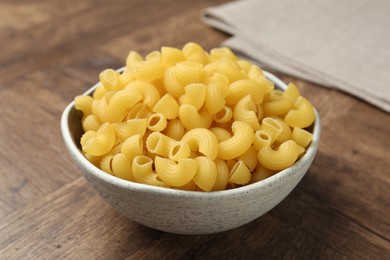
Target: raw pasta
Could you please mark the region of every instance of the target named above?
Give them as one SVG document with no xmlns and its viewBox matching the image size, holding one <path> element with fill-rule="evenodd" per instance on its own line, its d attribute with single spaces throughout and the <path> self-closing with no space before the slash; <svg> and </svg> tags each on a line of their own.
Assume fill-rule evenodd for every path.
<svg viewBox="0 0 390 260">
<path fill-rule="evenodd" d="M 194 181 L 198 187 L 205 191 L 211 191 L 216 182 L 218 174 L 217 172 L 217 168 L 215 162 L 209 158 L 205 156 L 199 156 L 195 158 L 195 160 L 198 164 L 197 171 L 194 177 Z"/>
<path fill-rule="evenodd" d="M 185 87 L 185 94 L 181 96 L 179 100 L 181 105 L 182 104 L 189 104 L 193 106 L 198 110 L 203 106 L 206 95 L 207 88 L 205 84 L 199 83 L 193 83 L 186 86 Z"/>
<path fill-rule="evenodd" d="M 178 117 L 179 104 L 176 100 L 171 94 L 167 93 L 155 104 L 152 110 L 156 113 L 160 113 L 164 115 L 168 120 L 174 119 Z"/>
<path fill-rule="evenodd" d="M 239 59 L 229 48 L 216 48 L 207 53 L 199 44 L 189 42 L 181 49 L 170 47 L 162 47 L 160 51 L 152 51 L 144 58 L 135 51 L 131 51 L 127 57 L 125 69 L 121 72 L 111 69 L 104 70 L 99 76 L 99 82 L 92 96 L 78 95 L 74 101 L 74 107 L 82 113 L 81 124 L 85 132 L 80 139 L 81 150 L 89 161 L 109 174 L 125 180 L 154 186 L 191 191 L 217 191 L 234 188 L 263 180 L 292 165 L 300 158 L 314 137 L 307 127 L 312 125 L 315 119 L 314 109 L 308 100 L 302 97 L 297 87 L 291 82 L 285 91 L 274 89 L 273 83 L 268 80 L 260 68 L 248 61 Z"/>
<path fill-rule="evenodd" d="M 165 187 L 169 187 L 168 185 L 163 182 L 159 180 L 158 181 L 157 175 L 153 170 L 153 160 L 150 158 L 146 156 L 141 155 L 134 158 L 131 169 L 133 177 L 134 178 L 136 182 L 147 184 L 155 186 Z"/>
<path fill-rule="evenodd" d="M 254 132 L 252 128 L 248 123 L 239 121 L 235 121 L 232 126 L 233 136 L 227 140 L 219 142 L 219 150 L 218 157 L 225 160 L 236 158 L 242 155 L 252 145 L 254 137 Z"/>
</svg>

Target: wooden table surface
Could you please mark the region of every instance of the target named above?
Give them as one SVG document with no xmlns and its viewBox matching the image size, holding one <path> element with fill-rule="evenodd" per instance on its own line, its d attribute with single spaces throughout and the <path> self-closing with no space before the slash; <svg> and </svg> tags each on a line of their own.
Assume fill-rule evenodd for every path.
<svg viewBox="0 0 390 260">
<path fill-rule="evenodd" d="M 204 25 L 199 18 L 204 8 L 221 4 L 225 0 L 175 1 L 168 0 L 158 1 L 97 1 L 0 0 L 0 7 L 0 259 L 179 259 L 211 258 L 320 259 L 390 259 L 390 115 L 383 112 L 351 96 L 278 73 L 286 81 L 294 81 L 320 112 L 322 123 L 322 135 L 319 150 L 312 166 L 294 191 L 280 204 L 268 213 L 249 224 L 233 230 L 213 235 L 193 236 L 176 235 L 153 230 L 131 221 L 117 212 L 97 195 L 84 179 L 66 151 L 60 132 L 60 116 L 66 105 L 96 82 L 98 73 L 106 68 L 120 68 L 129 50 L 136 50 L 143 55 L 164 45 L 179 47 L 189 41 L 198 42 L 207 49 L 217 46 L 229 36 Z"/>
</svg>

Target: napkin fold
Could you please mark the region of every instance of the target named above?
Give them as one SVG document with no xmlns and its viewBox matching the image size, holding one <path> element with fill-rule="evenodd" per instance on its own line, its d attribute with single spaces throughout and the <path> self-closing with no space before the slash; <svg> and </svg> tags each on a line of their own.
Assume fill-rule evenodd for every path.
<svg viewBox="0 0 390 260">
<path fill-rule="evenodd" d="M 265 68 L 276 70 L 326 86 L 339 89 L 368 102 L 390 113 L 390 0 L 362 0 L 358 1 L 350 0 L 339 1 L 333 0 L 322 1 L 318 0 L 298 0 L 294 1 L 284 0 L 275 1 L 271 0 L 241 0 L 206 9 L 203 15 L 204 22 L 233 36 L 227 40 L 223 44 L 257 62 Z"/>
</svg>

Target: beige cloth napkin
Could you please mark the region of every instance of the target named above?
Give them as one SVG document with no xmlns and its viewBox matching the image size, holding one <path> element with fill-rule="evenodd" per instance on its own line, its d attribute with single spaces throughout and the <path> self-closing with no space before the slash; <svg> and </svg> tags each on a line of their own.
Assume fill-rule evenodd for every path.
<svg viewBox="0 0 390 260">
<path fill-rule="evenodd" d="M 210 25 L 234 35 L 222 44 L 235 50 L 260 63 L 263 67 L 277 70 L 330 87 L 334 87 L 358 97 L 390 113 L 390 1 L 386 0 L 346 0 L 342 1 L 332 0 L 281 0 L 277 1 L 269 0 L 244 0 L 233 2 L 204 10 L 203 20 Z"/>
</svg>

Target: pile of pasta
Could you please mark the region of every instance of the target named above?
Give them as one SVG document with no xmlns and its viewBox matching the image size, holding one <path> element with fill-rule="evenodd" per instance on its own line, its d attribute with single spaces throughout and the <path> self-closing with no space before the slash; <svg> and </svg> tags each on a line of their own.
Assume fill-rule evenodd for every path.
<svg viewBox="0 0 390 260">
<path fill-rule="evenodd" d="M 83 112 L 82 125 L 85 131 L 80 140 L 83 154 L 92 163 L 108 173 L 126 180 L 156 186 L 185 190 L 214 191 L 234 188 L 259 181 L 293 165 L 303 154 L 312 139 L 312 133 L 306 129 L 315 121 L 314 109 L 307 99 L 301 96 L 296 86 L 290 83 L 284 92 L 275 88 L 272 82 L 267 79 L 259 67 L 245 60 L 239 59 L 229 48 L 216 48 L 207 52 L 197 43 L 188 43 L 181 49 L 170 47 L 162 47 L 160 51 L 153 51 L 143 58 L 136 52 L 131 51 L 126 60 L 126 66 L 122 72 L 111 69 L 104 70 L 99 76 L 100 81 L 92 96 L 81 95 L 75 98 L 75 108 Z"/>
</svg>

